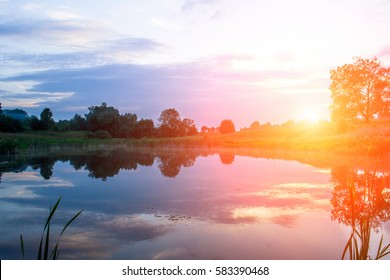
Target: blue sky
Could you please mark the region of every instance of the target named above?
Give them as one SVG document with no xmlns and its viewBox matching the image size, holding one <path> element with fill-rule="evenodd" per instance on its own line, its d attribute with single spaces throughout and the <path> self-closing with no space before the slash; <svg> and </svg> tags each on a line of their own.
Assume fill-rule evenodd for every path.
<svg viewBox="0 0 390 280">
<path fill-rule="evenodd" d="M 390 24 L 390 1 L 369 0 L 319 1 L 300 0 L 296 1 L 228 0 L 169 0 L 54 1 L 14 1 L 0 0 L 0 101 L 4 108 L 22 108 L 30 114 L 39 114 L 45 106 L 51 108 L 56 119 L 71 118 L 75 113 L 86 114 L 89 106 L 105 102 L 119 109 L 121 113 L 132 112 L 143 118 L 157 119 L 161 111 L 167 108 L 176 108 L 182 116 L 194 119 L 198 125 L 217 126 L 222 119 L 231 118 L 238 127 L 248 126 L 255 120 L 262 122 L 283 122 L 289 119 L 328 118 L 329 94 L 329 70 L 346 63 L 351 63 L 354 56 L 369 58 L 378 57 L 386 67 L 390 64 L 390 45 L 388 28 Z"/>
</svg>

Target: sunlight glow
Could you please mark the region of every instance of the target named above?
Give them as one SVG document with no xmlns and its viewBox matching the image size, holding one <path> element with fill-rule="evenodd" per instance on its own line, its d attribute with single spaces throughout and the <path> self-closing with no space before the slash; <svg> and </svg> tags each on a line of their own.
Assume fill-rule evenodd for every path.
<svg viewBox="0 0 390 280">
<path fill-rule="evenodd" d="M 305 110 L 304 108 L 301 119 L 305 121 L 308 121 L 314 123 L 318 123 L 320 119 L 318 113 L 314 110 L 310 108 L 306 108 Z"/>
</svg>

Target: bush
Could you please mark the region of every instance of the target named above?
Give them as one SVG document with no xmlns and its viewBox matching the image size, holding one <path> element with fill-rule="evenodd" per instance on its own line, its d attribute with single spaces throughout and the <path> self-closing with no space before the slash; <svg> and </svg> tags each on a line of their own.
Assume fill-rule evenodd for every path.
<svg viewBox="0 0 390 280">
<path fill-rule="evenodd" d="M 219 129 L 221 134 L 235 133 L 235 128 L 234 124 L 231 120 L 227 119 L 221 122 Z"/>
</svg>

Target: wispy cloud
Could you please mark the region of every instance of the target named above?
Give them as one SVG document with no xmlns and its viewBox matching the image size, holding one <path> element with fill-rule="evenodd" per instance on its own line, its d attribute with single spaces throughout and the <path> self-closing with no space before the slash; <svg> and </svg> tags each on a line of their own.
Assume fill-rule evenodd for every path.
<svg viewBox="0 0 390 280">
<path fill-rule="evenodd" d="M 282 111 L 292 109 L 283 100 L 289 92 L 283 93 L 283 88 L 274 88 L 273 83 L 281 84 L 296 79 L 307 78 L 307 72 L 283 71 L 253 71 L 249 72 L 237 71 L 228 67 L 234 59 L 252 59 L 246 56 L 227 55 L 203 61 L 182 64 L 153 66 L 154 65 L 116 64 L 79 68 L 52 69 L 10 76 L 1 80 L 5 83 L 19 83 L 29 81 L 34 81 L 25 92 L 31 94 L 40 93 L 55 94 L 56 98 L 61 96 L 57 93 L 75 93 L 62 98 L 61 103 L 55 104 L 51 98 L 50 107 L 58 114 L 70 114 L 65 108 L 86 108 L 91 105 L 109 101 L 111 105 L 115 106 L 122 110 L 129 108 L 139 108 L 135 113 L 143 113 L 145 117 L 156 119 L 162 110 L 174 106 L 180 111 L 196 111 L 189 117 L 201 122 L 223 116 L 229 111 L 234 110 L 238 103 L 244 104 L 247 112 L 253 110 L 253 121 L 259 113 L 255 102 L 262 102 L 273 105 L 269 109 L 265 108 L 260 113 L 274 115 L 275 105 Z M 306 104 L 308 99 L 307 92 L 294 92 L 296 101 Z M 40 101 L 39 105 L 43 106 L 47 103 Z M 149 42 L 140 44 L 148 46 Z M 272 94 L 278 91 L 279 94 Z"/>
</svg>

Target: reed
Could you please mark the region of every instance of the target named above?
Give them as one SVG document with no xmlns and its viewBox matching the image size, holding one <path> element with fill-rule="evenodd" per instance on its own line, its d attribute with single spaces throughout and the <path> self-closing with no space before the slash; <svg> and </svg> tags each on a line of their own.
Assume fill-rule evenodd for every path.
<svg viewBox="0 0 390 280">
<path fill-rule="evenodd" d="M 51 236 L 50 229 L 51 221 L 57 209 L 62 197 L 60 197 L 55 204 L 54 207 L 50 207 L 50 212 L 45 224 L 41 237 L 37 255 L 37 260 L 47 260 L 51 259 L 54 260 L 58 259 L 60 254 L 59 245 L 60 239 L 69 225 L 81 214 L 83 210 L 80 211 L 69 220 L 63 228 L 57 240 L 56 244 L 49 255 L 50 247 L 50 242 Z M 24 241 L 21 233 L 20 236 L 20 243 L 23 260 L 25 258 Z"/>
</svg>

